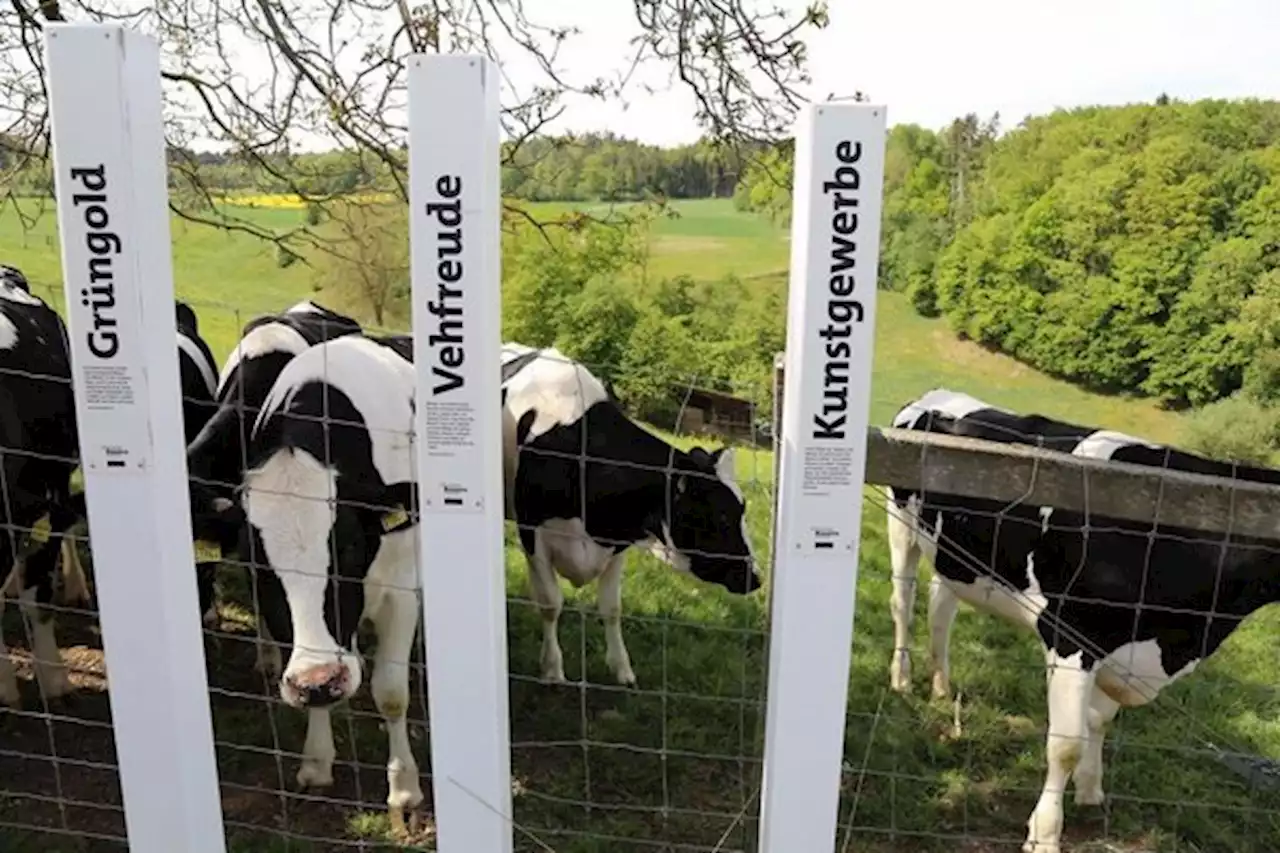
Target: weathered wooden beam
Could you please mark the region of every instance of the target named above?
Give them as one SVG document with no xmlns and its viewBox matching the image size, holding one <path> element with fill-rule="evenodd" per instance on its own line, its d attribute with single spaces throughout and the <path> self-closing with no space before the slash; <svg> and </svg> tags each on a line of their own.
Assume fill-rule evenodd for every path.
<svg viewBox="0 0 1280 853">
<path fill-rule="evenodd" d="M 1280 487 L 1165 469 L 1079 457 L 1024 445 L 994 442 L 900 429 L 871 427 L 868 432 L 867 483 L 920 490 L 929 493 L 951 494 L 1086 512 L 1092 517 L 1111 517 L 1207 532 L 1280 539 Z"/>
<path fill-rule="evenodd" d="M 868 433 L 867 482 L 933 492 L 1087 512 L 1094 517 L 1111 517 L 1219 534 L 1224 533 L 1280 539 L 1280 487 L 1213 476 L 1077 457 L 1024 445 L 994 442 L 874 426 Z M 781 441 L 781 412 L 785 389 L 782 352 L 775 356 L 774 407 L 774 442 Z"/>
</svg>

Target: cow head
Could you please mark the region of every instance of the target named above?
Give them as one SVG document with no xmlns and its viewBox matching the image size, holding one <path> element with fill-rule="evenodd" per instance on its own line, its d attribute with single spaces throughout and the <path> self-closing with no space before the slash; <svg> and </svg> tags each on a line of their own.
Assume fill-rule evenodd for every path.
<svg viewBox="0 0 1280 853">
<path fill-rule="evenodd" d="M 175 318 L 178 329 L 192 336 L 199 334 L 198 323 L 197 317 L 193 309 L 186 303 L 175 299 Z"/>
<path fill-rule="evenodd" d="M 0 284 L 7 286 L 16 288 L 24 292 L 30 293 L 30 286 L 28 281 L 22 271 L 18 268 L 6 265 L 0 265 Z"/>
<path fill-rule="evenodd" d="M 318 495 L 298 474 L 305 468 L 321 468 L 303 452 L 284 452 L 251 474 L 252 483 L 243 500 L 251 530 L 251 554 L 258 610 L 286 660 L 278 687 L 282 701 L 294 708 L 323 707 L 349 699 L 362 686 L 363 668 L 355 637 L 365 604 L 364 580 L 384 563 L 412 563 L 416 554 L 416 536 L 403 534 L 416 523 L 411 511 L 413 483 L 396 484 L 374 495 L 361 485 L 337 493 L 336 500 L 295 499 L 297 495 Z M 280 492 L 286 478 L 277 478 L 278 470 L 292 465 L 288 480 L 297 490 L 293 496 Z"/>
<path fill-rule="evenodd" d="M 669 510 L 663 522 L 663 534 L 658 546 L 661 557 L 676 568 L 688 571 L 702 581 L 719 584 L 734 593 L 748 594 L 761 586 L 745 524 L 745 499 L 736 481 L 733 450 L 722 448 L 712 452 L 695 446 L 677 466 L 678 470 L 669 478 L 667 501 Z"/>
<path fill-rule="evenodd" d="M 254 572 L 257 605 L 271 635 L 280 644 L 286 663 L 279 682 L 280 697 L 293 708 L 322 707 L 350 698 L 361 686 L 363 675 L 355 634 L 364 604 L 363 576 L 380 552 L 381 539 L 370 527 L 360 510 L 338 506 L 326 544 L 327 559 L 322 571 L 268 568 L 260 564 L 270 562 L 271 550 L 257 546 Z M 261 531 L 254 530 L 256 543 L 261 544 Z"/>
</svg>

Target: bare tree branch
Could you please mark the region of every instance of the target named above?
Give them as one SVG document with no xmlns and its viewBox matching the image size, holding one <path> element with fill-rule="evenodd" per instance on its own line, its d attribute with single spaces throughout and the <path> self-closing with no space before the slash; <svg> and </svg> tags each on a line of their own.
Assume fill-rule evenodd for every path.
<svg viewBox="0 0 1280 853">
<path fill-rule="evenodd" d="M 166 134 L 171 150 L 172 209 L 182 217 L 294 247 L 321 241 L 308 228 L 280 233 L 228 211 L 218 177 L 231 165 L 246 172 L 263 192 L 289 193 L 321 211 L 343 198 L 379 193 L 407 202 L 406 110 L 408 57 L 415 51 L 481 52 L 499 61 L 504 77 L 504 169 L 533 169 L 538 163 L 520 153 L 526 141 L 542 134 L 564 116 L 568 97 L 625 101 L 641 69 L 656 65 L 694 96 L 697 121 L 716 145 L 770 143 L 788 135 L 806 78 L 803 36 L 826 25 L 827 10 L 822 0 L 795 16 L 776 8 L 757 9 L 757 0 L 632 0 L 637 35 L 615 69 L 568 69 L 562 57 L 566 44 L 581 33 L 568 23 L 532 20 L 521 0 L 268 0 L 7 0 L 16 14 L 0 18 L 0 189 L 9 203 L 48 192 L 49 118 L 40 33 L 44 21 L 120 21 L 161 40 L 167 98 Z M 303 143 L 342 155 L 326 158 L 298 156 Z M 573 4 L 556 5 L 557 15 L 572 16 Z M 512 215 L 532 220 L 531 212 L 517 206 Z M 520 66 L 521 73 L 507 75 L 506 66 Z"/>
</svg>

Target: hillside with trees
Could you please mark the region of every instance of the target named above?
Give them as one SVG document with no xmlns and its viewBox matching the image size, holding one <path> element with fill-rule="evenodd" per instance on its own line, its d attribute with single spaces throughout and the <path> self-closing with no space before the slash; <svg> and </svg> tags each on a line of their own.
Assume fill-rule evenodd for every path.
<svg viewBox="0 0 1280 853">
<path fill-rule="evenodd" d="M 895 126 L 890 133 L 886 162 L 881 287 L 906 292 L 919 313 L 944 316 L 957 333 L 1049 373 L 1097 390 L 1145 394 L 1171 406 L 1204 405 L 1241 391 L 1266 402 L 1280 393 L 1280 191 L 1280 104 L 1260 101 L 1179 103 L 1163 97 L 1155 104 L 1063 110 L 1031 119 L 1000 137 L 994 124 L 970 116 L 937 133 L 914 126 Z M 740 207 L 785 219 L 787 205 L 789 162 L 765 170 L 766 159 L 748 171 L 735 197 Z M 784 144 L 770 157 L 785 162 L 788 149 Z"/>
<path fill-rule="evenodd" d="M 706 137 L 690 145 L 665 148 L 605 133 L 572 135 L 537 135 L 504 143 L 502 150 L 502 184 L 505 197 L 531 201 L 634 201 L 652 197 L 676 199 L 730 197 L 738 184 L 743 165 L 761 149 L 751 144 L 719 145 Z M 241 154 L 173 148 L 169 151 L 171 191 L 198 190 L 211 195 L 293 193 L 321 197 L 374 192 L 395 193 L 393 172 L 384 162 L 354 150 Z M 24 195 L 49 194 L 48 165 L 41 163 L 4 177 L 7 186 Z M 0 174 L 18 162 L 0 134 Z M 403 148 L 395 152 L 398 163 L 406 158 Z"/>
<path fill-rule="evenodd" d="M 1177 102 L 1163 97 L 1151 104 L 1073 109 L 1035 117 L 1001 135 L 997 117 L 963 116 L 937 132 L 910 124 L 893 126 L 887 139 L 880 286 L 904 294 L 919 315 L 944 318 L 958 336 L 1089 389 L 1146 396 L 1174 409 L 1241 400 L 1209 416 L 1200 445 L 1224 434 L 1217 424 L 1252 419 L 1250 445 L 1280 451 L 1280 417 L 1247 408 L 1270 407 L 1280 396 L 1280 104 L 1262 101 Z M 766 381 L 773 351 L 782 347 L 786 280 L 781 261 L 740 275 L 648 271 L 653 217 L 672 214 L 663 201 L 724 198 L 782 230 L 789 224 L 793 150 L 791 142 L 720 144 L 708 136 L 693 145 L 664 149 L 604 133 L 572 137 L 535 134 L 507 143 L 503 153 L 503 190 L 508 202 L 504 323 L 530 343 L 556 346 L 599 365 L 640 408 L 662 405 L 661 387 L 686 376 L 723 391 Z M 199 208 L 193 173 L 215 194 L 310 192 L 326 198 L 309 209 L 302 247 L 281 242 L 281 259 L 322 251 L 316 286 L 377 323 L 407 319 L 406 230 L 401 205 L 362 206 L 359 195 L 380 189 L 392 196 L 401 151 L 390 161 L 353 150 L 308 154 L 223 155 L 172 149 L 171 185 L 189 209 Z M 48 192 L 38 172 L 27 171 L 17 191 Z M 592 203 L 627 203 L 612 213 L 591 212 Z"/>
</svg>

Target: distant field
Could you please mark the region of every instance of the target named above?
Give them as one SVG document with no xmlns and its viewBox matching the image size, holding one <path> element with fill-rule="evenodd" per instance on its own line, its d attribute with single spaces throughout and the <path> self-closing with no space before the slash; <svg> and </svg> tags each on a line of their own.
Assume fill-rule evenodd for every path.
<svg viewBox="0 0 1280 853">
<path fill-rule="evenodd" d="M 300 263 L 284 269 L 277 266 L 275 248 L 248 234 L 214 230 L 174 217 L 172 227 L 176 295 L 197 305 L 209 344 L 220 358 L 234 345 L 240 326 L 255 313 L 282 308 L 311 293 L 309 268 Z M 700 279 L 733 273 L 744 278 L 771 274 L 784 276 L 787 265 L 786 232 L 756 218 L 738 214 L 727 199 L 676 202 L 677 218 L 664 218 L 655 225 L 652 261 L 645 274 L 654 278 L 686 274 Z M 44 286 L 52 299 L 61 306 L 60 273 L 55 215 L 51 203 L 30 232 L 25 232 L 9 207 L 0 211 L 0 257 L 23 268 L 36 286 Z M 273 205 L 268 197 L 252 198 L 257 207 L 230 207 L 233 214 L 269 228 L 284 229 L 302 225 L 304 211 L 286 199 Z M 528 206 L 550 217 L 572 206 L 552 203 Z M 609 205 L 575 205 L 600 215 L 608 215 Z"/>
<path fill-rule="evenodd" d="M 734 599 L 676 576 L 646 556 L 633 555 L 624 593 L 624 632 L 641 686 L 634 692 L 610 691 L 593 591 L 567 590 L 560 637 L 569 678 L 585 677 L 592 689 L 550 689 L 536 683 L 541 627 L 525 593 L 523 560 L 508 535 L 510 651 L 517 820 L 551 846 L 538 846 L 519 833 L 516 850 L 578 853 L 713 849 L 756 784 L 750 767 L 736 758 L 758 758 L 765 647 L 766 598 Z M 882 498 L 869 489 L 862 549 L 842 814 L 856 830 L 852 850 L 985 852 L 1016 848 L 1043 777 L 1044 675 L 1033 641 L 992 619 L 961 615 L 954 634 L 953 677 L 964 693 L 964 735 L 946 737 L 952 709 L 885 695 L 891 631 Z M 1105 816 L 1067 804 L 1068 839 L 1078 851 L 1267 851 L 1280 849 L 1280 829 L 1270 815 L 1249 810 L 1277 807 L 1275 795 L 1253 791 L 1217 764 L 1178 751 L 1199 745 L 1201 736 L 1280 756 L 1280 701 L 1272 687 L 1280 677 L 1273 641 L 1280 617 L 1269 611 L 1251 620 L 1215 658 L 1149 708 L 1123 712 L 1107 745 L 1107 791 L 1117 798 Z M 880 293 L 872 420 L 884 424 L 900 405 L 933 386 L 954 387 L 993 402 L 1171 441 L 1179 419 L 1145 402 L 1089 394 L 953 337 L 942 322 L 917 317 L 899 295 Z M 334 720 L 340 759 L 358 754 L 367 769 L 340 774 L 335 796 L 367 805 L 347 808 L 320 803 L 292 803 L 287 830 L 304 838 L 289 843 L 263 840 L 278 831 L 278 764 L 255 752 L 219 749 L 223 777 L 238 787 L 224 799 L 235 853 L 314 853 L 332 848 L 304 837 L 380 838 L 385 829 L 376 795 L 383 790 L 384 739 L 370 719 L 352 726 L 341 712 Z M 177 294 L 197 305 L 208 340 L 221 359 L 233 345 L 240 325 L 256 312 L 280 309 L 311 293 L 306 267 L 278 268 L 273 249 L 245 236 L 175 222 L 173 233 Z M 675 203 L 680 216 L 657 225 L 650 275 L 786 276 L 787 235 L 767 222 L 736 213 L 726 200 Z M 215 700 L 218 741 L 270 750 L 275 742 L 260 704 L 243 699 L 262 690 L 250 671 L 250 644 L 228 641 L 211 660 L 215 683 L 235 697 Z M 60 298 L 57 246 L 51 213 L 28 235 L 7 212 L 0 215 L 0 262 L 17 265 Z M 772 454 L 740 451 L 739 469 L 749 503 L 749 529 L 760 558 L 768 560 Z M 917 606 L 915 654 L 918 696 L 925 692 L 925 571 Z M 38 720 L 0 736 L 27 749 L 46 749 L 49 736 Z M 301 210 L 266 206 L 244 212 L 273 228 L 298 224 Z M 284 751 L 301 749 L 302 716 L 274 714 Z M 48 838 L 0 831 L 0 850 L 51 851 Z M 35 819 L 31 801 L 0 798 L 0 823 Z M 111 763 L 110 744 L 85 738 L 82 759 Z M 224 614 L 228 633 L 247 634 L 246 613 L 233 607 Z M 428 766 L 425 737 L 416 729 L 414 744 L 425 771 Z M 296 764 L 291 756 L 282 763 L 289 784 Z M 1181 803 L 1215 803 L 1213 810 Z"/>
<path fill-rule="evenodd" d="M 762 218 L 738 213 L 727 199 L 675 201 L 672 206 L 678 216 L 662 220 L 655 226 L 655 238 L 652 246 L 653 258 L 647 274 L 658 278 L 684 274 L 697 278 L 720 277 L 730 273 L 744 279 L 774 274 L 785 274 L 788 266 L 788 233 Z M 582 209 L 603 215 L 611 209 L 608 205 L 583 205 Z"/>
</svg>

